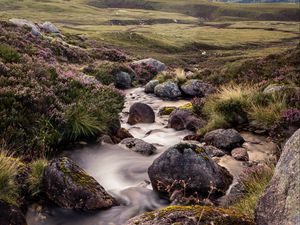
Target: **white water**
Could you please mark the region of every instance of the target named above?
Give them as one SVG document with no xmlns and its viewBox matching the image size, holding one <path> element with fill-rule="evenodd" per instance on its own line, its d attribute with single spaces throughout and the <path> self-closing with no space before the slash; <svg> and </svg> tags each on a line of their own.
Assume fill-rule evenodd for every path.
<svg viewBox="0 0 300 225">
<path fill-rule="evenodd" d="M 155 144 L 158 149 L 158 154 L 151 156 L 145 156 L 123 149 L 117 145 L 102 144 L 91 147 L 87 147 L 66 153 L 92 176 L 111 194 L 122 204 L 107 210 L 91 213 L 76 212 L 71 210 L 60 209 L 54 206 L 43 209 L 34 206 L 30 208 L 27 214 L 27 221 L 29 225 L 120 225 L 131 218 L 146 211 L 150 211 L 167 205 L 167 202 L 159 198 L 151 189 L 147 172 L 148 167 L 152 164 L 153 160 L 169 147 L 179 143 L 187 135 L 192 133 L 189 131 L 177 131 L 166 128 L 168 116 L 160 117 L 156 117 L 156 122 L 152 124 L 139 124 L 132 126 L 127 124 L 128 111 L 130 106 L 136 102 L 142 102 L 151 106 L 154 110 L 156 115 L 160 107 L 167 106 L 181 106 L 188 102 L 184 100 L 171 102 L 169 101 L 163 101 L 151 95 L 146 95 L 141 88 L 126 90 L 126 101 L 125 108 L 121 116 L 122 127 L 128 129 L 134 137 L 142 139 L 150 143 Z M 250 160 L 263 160 L 271 155 L 274 145 L 262 139 L 258 145 L 257 137 L 244 133 L 244 138 L 250 141 L 245 144 L 249 150 Z M 225 156 L 220 159 L 219 164 L 226 167 L 236 178 L 244 167 L 242 163 L 235 160 L 230 156 Z"/>
</svg>

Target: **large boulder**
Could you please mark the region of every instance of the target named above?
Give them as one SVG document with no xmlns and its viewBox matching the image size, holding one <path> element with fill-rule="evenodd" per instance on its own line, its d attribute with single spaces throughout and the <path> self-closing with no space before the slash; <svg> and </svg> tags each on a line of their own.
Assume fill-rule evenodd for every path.
<svg viewBox="0 0 300 225">
<path fill-rule="evenodd" d="M 154 89 L 158 84 L 159 86 L 159 81 L 157 80 L 152 80 L 150 81 L 146 84 L 144 89 L 145 93 L 154 93 Z"/>
<path fill-rule="evenodd" d="M 245 141 L 241 135 L 234 129 L 218 129 L 207 133 L 204 137 L 204 141 L 208 144 L 212 145 L 222 150 L 229 151 L 229 152 L 233 149 L 241 146 Z"/>
<path fill-rule="evenodd" d="M 300 206 L 299 204 L 300 200 L 300 135 L 300 129 L 298 129 L 285 145 L 282 154 L 276 167 L 274 175 L 267 188 L 257 205 L 255 215 L 255 220 L 258 225 L 272 225 L 278 224 L 293 225 L 300 224 L 300 216 L 299 212 Z"/>
<path fill-rule="evenodd" d="M 133 218 L 126 222 L 125 225 L 204 225 L 208 224 L 223 225 L 254 225 L 251 219 L 240 213 L 229 209 L 218 208 L 207 206 L 169 206 L 169 207 L 158 210 L 152 212 L 148 212 Z"/>
<path fill-rule="evenodd" d="M 156 148 L 153 144 L 148 143 L 140 139 L 134 138 L 127 138 L 123 140 L 122 140 L 120 144 L 130 150 L 141 154 L 144 155 L 151 155 L 155 153 L 157 149 Z"/>
<path fill-rule="evenodd" d="M 50 22 L 45 22 L 39 26 L 45 31 L 49 33 L 60 33 L 59 29 L 53 24 Z"/>
<path fill-rule="evenodd" d="M 181 96 L 181 92 L 176 82 L 172 81 L 168 81 L 166 82 L 165 82 L 156 86 L 155 85 L 154 91 L 155 95 L 162 98 L 173 99 L 175 99 Z"/>
<path fill-rule="evenodd" d="M 185 143 L 181 143 L 174 146 L 165 151 L 161 156 L 157 158 L 149 168 L 148 171 L 152 186 L 154 190 L 170 198 L 171 196 L 181 188 L 174 185 L 178 182 L 184 183 L 184 188 L 185 195 L 194 195 L 196 192 L 198 196 L 206 197 L 210 194 L 211 197 L 218 197 L 225 194 L 226 191 L 232 182 L 233 178 L 231 174 L 224 168 L 215 163 L 208 155 L 203 148 L 198 147 L 197 145 Z"/>
<path fill-rule="evenodd" d="M 182 92 L 187 95 L 195 97 L 204 97 L 215 92 L 217 90 L 213 86 L 207 83 L 205 83 L 199 80 L 193 79 L 191 80 L 189 80 L 182 85 L 181 88 Z"/>
<path fill-rule="evenodd" d="M 15 206 L 1 200 L 0 201 L 0 224 L 3 225 L 27 225 L 26 219 L 20 209 Z"/>
<path fill-rule="evenodd" d="M 164 71 L 166 69 L 166 65 L 163 63 L 155 59 L 151 58 L 147 58 L 147 59 L 140 60 L 132 62 L 132 65 L 136 66 L 137 65 L 141 65 L 145 64 L 145 65 L 153 67 L 158 73 Z"/>
<path fill-rule="evenodd" d="M 71 160 L 67 158 L 59 158 L 51 161 L 44 171 L 43 181 L 43 185 L 44 191 L 49 199 L 59 206 L 63 208 L 75 209 L 90 210 L 102 209 L 109 208 L 117 204 L 116 200 L 106 192 L 102 186 L 92 177 L 88 175 L 85 171 L 78 166 Z"/>
<path fill-rule="evenodd" d="M 135 103 L 130 107 L 129 114 L 128 122 L 131 126 L 132 125 L 140 123 L 154 123 L 155 121 L 155 114 L 153 110 L 149 105 L 142 103 Z"/>
<path fill-rule="evenodd" d="M 9 20 L 9 21 L 17 26 L 22 27 L 27 27 L 31 28 L 31 33 L 35 36 L 40 36 L 42 35 L 40 30 L 38 26 L 32 22 L 28 20 L 24 19 L 21 19 L 13 18 Z"/>
<path fill-rule="evenodd" d="M 193 131 L 194 131 L 205 126 L 206 124 L 206 122 L 205 121 L 201 119 L 196 117 L 191 111 L 192 110 L 179 109 L 175 109 L 170 115 L 168 122 L 168 127 L 172 128 L 176 130 L 180 130 L 187 129 Z"/>
<path fill-rule="evenodd" d="M 131 75 L 126 72 L 122 72 L 122 71 L 118 73 L 117 72 L 116 77 L 115 84 L 117 88 L 126 89 L 130 88 L 132 86 L 132 82 Z"/>
</svg>

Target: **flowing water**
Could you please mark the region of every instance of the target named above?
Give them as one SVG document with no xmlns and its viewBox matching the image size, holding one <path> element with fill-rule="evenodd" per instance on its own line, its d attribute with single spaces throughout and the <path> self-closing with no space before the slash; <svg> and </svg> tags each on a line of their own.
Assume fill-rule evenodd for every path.
<svg viewBox="0 0 300 225">
<path fill-rule="evenodd" d="M 29 225 L 120 225 L 131 218 L 146 211 L 149 211 L 166 206 L 168 203 L 158 197 L 151 189 L 147 172 L 148 167 L 152 164 L 153 160 L 169 147 L 179 143 L 187 135 L 192 133 L 189 131 L 176 131 L 173 129 L 166 128 L 168 116 L 157 117 L 155 123 L 151 124 L 139 124 L 131 126 L 126 123 L 128 116 L 129 107 L 136 102 L 142 102 L 151 106 L 157 114 L 160 107 L 167 106 L 174 106 L 178 107 L 187 103 L 185 100 L 173 101 L 164 101 L 151 95 L 146 95 L 141 87 L 126 91 L 126 101 L 124 110 L 121 116 L 122 127 L 128 129 L 133 136 L 144 140 L 155 145 L 158 149 L 158 153 L 152 156 L 145 156 L 123 149 L 118 145 L 113 145 L 105 144 L 86 147 L 65 153 L 75 161 L 100 183 L 103 187 L 121 203 L 119 206 L 97 212 L 78 212 L 59 208 L 55 206 L 49 206 L 43 210 L 38 206 L 33 206 L 29 208 L 27 215 L 27 221 Z M 272 151 L 277 147 L 272 143 L 263 138 L 259 138 L 248 133 L 243 133 L 243 136 L 246 140 L 245 146 L 249 150 L 250 160 L 264 160 L 272 155 Z M 243 163 L 237 161 L 228 155 L 220 159 L 219 164 L 226 167 L 236 178 L 244 167 Z"/>
</svg>

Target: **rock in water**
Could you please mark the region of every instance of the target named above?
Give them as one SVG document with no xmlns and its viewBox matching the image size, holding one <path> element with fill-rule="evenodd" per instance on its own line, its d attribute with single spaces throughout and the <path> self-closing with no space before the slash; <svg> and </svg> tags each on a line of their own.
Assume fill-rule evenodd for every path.
<svg viewBox="0 0 300 225">
<path fill-rule="evenodd" d="M 148 212 L 133 218 L 128 221 L 125 225 L 202 225 L 206 224 L 217 225 L 254 225 L 252 220 L 241 214 L 235 211 L 228 209 L 218 208 L 207 206 L 169 206 L 169 207 L 154 211 L 155 212 Z"/>
<path fill-rule="evenodd" d="M 155 121 L 155 114 L 152 108 L 146 104 L 142 103 L 135 103 L 130 107 L 129 114 L 128 122 L 131 126 L 132 125 L 140 123 L 154 123 Z"/>
<path fill-rule="evenodd" d="M 165 82 L 156 86 L 155 85 L 154 91 L 155 95 L 159 97 L 170 99 L 175 99 L 181 96 L 181 91 L 180 91 L 178 86 L 176 82 L 172 81 L 168 81 L 166 82 Z"/>
<path fill-rule="evenodd" d="M 204 138 L 204 141 L 208 144 L 212 145 L 222 150 L 229 151 L 229 152 L 233 149 L 237 147 L 240 147 L 245 141 L 241 135 L 234 129 L 217 129 L 206 134 Z"/>
<path fill-rule="evenodd" d="M 44 191 L 49 199 L 51 200 L 59 206 L 63 208 L 76 209 L 88 210 L 103 209 L 111 207 L 117 204 L 116 200 L 106 192 L 102 186 L 92 177 L 88 175 L 85 171 L 78 166 L 71 160 L 67 158 L 53 159 L 45 169 L 43 179 L 43 183 Z"/>
<path fill-rule="evenodd" d="M 0 201 L 0 224 L 3 225 L 27 225 L 27 223 L 23 214 L 20 209 L 16 207 L 1 200 Z"/>
<path fill-rule="evenodd" d="M 166 69 L 166 65 L 163 63 L 155 59 L 149 58 L 148 59 L 138 60 L 140 61 L 135 61 L 131 64 L 134 65 L 138 65 L 147 64 L 145 65 L 150 66 L 154 68 L 155 68 L 158 73 L 164 71 Z"/>
<path fill-rule="evenodd" d="M 170 191 L 170 187 L 177 182 L 184 182 L 186 186 L 184 191 L 188 196 L 188 194 L 192 195 L 196 192 L 199 196 L 206 197 L 211 192 L 211 197 L 218 197 L 224 194 L 232 182 L 233 178 L 231 174 L 224 168 L 215 163 L 207 154 L 205 150 L 193 144 L 181 143 L 170 148 L 166 151 L 158 158 L 157 158 L 149 168 L 148 173 L 154 190 L 166 195 L 171 196 L 175 190 Z M 212 188 L 216 188 L 213 191 Z M 175 187 L 176 191 L 177 187 Z"/>
<path fill-rule="evenodd" d="M 299 212 L 300 208 L 300 142 L 300 129 L 298 129 L 285 145 L 282 154 L 276 167 L 274 175 L 267 188 L 257 205 L 255 215 L 255 220 L 258 225 L 293 225 L 300 224 L 300 216 Z"/>
<path fill-rule="evenodd" d="M 120 72 L 116 74 L 116 79 L 115 84 L 117 88 L 126 89 L 130 88 L 132 85 L 132 80 L 130 74 L 129 74 L 125 72 Z"/>
<path fill-rule="evenodd" d="M 154 93 L 154 89 L 159 83 L 159 81 L 157 80 L 153 80 L 149 81 L 145 86 L 145 90 L 144 88 L 145 93 Z"/>
<path fill-rule="evenodd" d="M 41 26 L 41 28 L 45 31 L 49 33 L 60 33 L 59 29 L 53 24 L 50 22 L 44 22 Z"/>
<path fill-rule="evenodd" d="M 127 138 L 123 140 L 122 140 L 120 144 L 125 146 L 127 148 L 135 152 L 140 153 L 144 155 L 151 155 L 155 153 L 157 149 L 156 148 L 155 146 L 140 139 L 134 138 Z"/>
<path fill-rule="evenodd" d="M 193 79 L 194 80 L 189 80 L 181 86 L 181 90 L 187 95 L 195 97 L 204 97 L 215 92 L 216 90 L 212 85 L 205 83 L 199 80 Z"/>
<path fill-rule="evenodd" d="M 191 110 L 177 109 L 171 113 L 171 114 L 168 121 L 168 127 L 172 128 L 176 130 L 180 130 L 187 129 L 193 131 L 194 131 L 205 126 L 206 124 L 207 123 L 203 120 L 194 116 Z"/>
</svg>

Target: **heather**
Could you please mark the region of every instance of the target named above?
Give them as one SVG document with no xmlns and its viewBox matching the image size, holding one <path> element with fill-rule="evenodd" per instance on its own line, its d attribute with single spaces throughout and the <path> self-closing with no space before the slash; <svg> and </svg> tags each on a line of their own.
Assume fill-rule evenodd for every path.
<svg viewBox="0 0 300 225">
<path fill-rule="evenodd" d="M 35 158 L 47 154 L 52 150 L 58 149 L 61 144 L 75 141 L 95 138 L 102 133 L 109 133 L 110 127 L 116 120 L 123 105 L 123 95 L 113 87 L 103 85 L 92 76 L 82 73 L 79 68 L 80 64 L 91 60 L 87 52 L 78 47 L 70 47 L 61 40 L 54 38 L 36 38 L 25 28 L 19 28 L 7 23 L 0 23 L 1 38 L 0 43 L 1 48 L 0 61 L 0 82 L 1 90 L 0 97 L 1 101 L 0 108 L 1 119 L 0 126 L 0 140 L 3 145 L 19 154 Z"/>
</svg>

